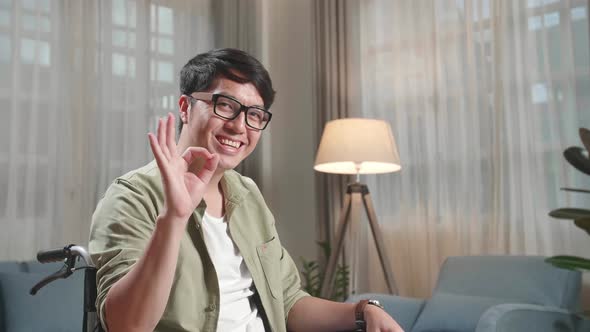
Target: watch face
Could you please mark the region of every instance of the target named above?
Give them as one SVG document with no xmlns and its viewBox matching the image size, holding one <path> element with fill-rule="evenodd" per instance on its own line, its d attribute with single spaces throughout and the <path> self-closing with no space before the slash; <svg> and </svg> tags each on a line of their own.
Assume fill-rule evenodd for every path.
<svg viewBox="0 0 590 332">
<path fill-rule="evenodd" d="M 378 300 L 376 300 L 372 299 L 368 301 L 368 304 L 376 306 L 382 309 L 383 309 L 383 307 Z"/>
</svg>

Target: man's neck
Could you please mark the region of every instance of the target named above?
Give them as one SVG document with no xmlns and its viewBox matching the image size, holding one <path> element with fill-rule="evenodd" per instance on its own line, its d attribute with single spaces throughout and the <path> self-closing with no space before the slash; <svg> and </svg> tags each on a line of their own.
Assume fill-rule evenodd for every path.
<svg viewBox="0 0 590 332">
<path fill-rule="evenodd" d="M 215 217 L 222 217 L 225 213 L 224 194 L 220 184 L 221 179 L 223 175 L 223 171 L 218 170 L 213 176 L 207 187 L 206 191 L 203 197 L 207 205 L 207 213 Z"/>
</svg>

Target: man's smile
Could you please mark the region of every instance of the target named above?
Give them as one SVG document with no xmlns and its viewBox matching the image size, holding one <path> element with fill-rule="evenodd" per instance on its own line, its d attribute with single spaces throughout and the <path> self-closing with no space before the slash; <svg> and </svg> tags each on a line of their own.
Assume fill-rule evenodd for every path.
<svg viewBox="0 0 590 332">
<path fill-rule="evenodd" d="M 233 139 L 226 136 L 221 136 L 217 135 L 219 136 L 215 136 L 217 142 L 220 144 L 224 151 L 231 153 L 235 153 L 241 150 L 240 148 L 244 146 L 246 144 L 245 143 L 239 140 Z"/>
</svg>

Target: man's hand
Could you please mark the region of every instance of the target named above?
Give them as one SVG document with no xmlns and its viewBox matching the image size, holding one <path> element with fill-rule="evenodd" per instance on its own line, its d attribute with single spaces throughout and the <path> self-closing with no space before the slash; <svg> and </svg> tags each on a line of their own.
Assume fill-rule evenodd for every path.
<svg viewBox="0 0 590 332">
<path fill-rule="evenodd" d="M 177 150 L 175 138 L 175 118 L 170 112 L 166 119 L 159 119 L 157 131 L 157 136 L 151 133 L 148 134 L 151 148 L 161 173 L 165 196 L 164 209 L 161 214 L 167 217 L 177 218 L 181 220 L 186 220 L 202 200 L 206 188 L 216 169 L 219 161 L 219 156 L 211 153 L 200 147 L 189 147 L 180 155 Z M 198 159 L 205 159 L 204 163 L 197 174 L 190 172 L 188 167 Z"/>
<path fill-rule="evenodd" d="M 364 316 L 366 324 L 366 332 L 403 332 L 403 330 L 395 320 L 390 316 L 385 311 L 378 307 L 373 305 L 366 305 L 364 312 Z"/>
<path fill-rule="evenodd" d="M 349 331 L 356 330 L 355 313 L 357 303 L 341 303 L 310 296 L 306 296 L 298 300 L 293 306 L 288 314 L 287 327 L 288 331 L 296 331 L 300 332 L 313 331 Z M 370 305 L 366 305 L 364 311 L 364 319 L 366 323 L 366 331 L 371 332 L 403 332 L 403 330 L 396 321 L 392 318 L 383 310 L 376 306 Z"/>
</svg>

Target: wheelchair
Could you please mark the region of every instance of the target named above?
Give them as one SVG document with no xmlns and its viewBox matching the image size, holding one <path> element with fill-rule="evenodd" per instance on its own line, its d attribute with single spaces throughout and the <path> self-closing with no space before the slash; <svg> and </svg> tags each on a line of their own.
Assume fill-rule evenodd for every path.
<svg viewBox="0 0 590 332">
<path fill-rule="evenodd" d="M 84 278 L 83 323 L 82 332 L 104 332 L 104 331 L 98 319 L 95 304 L 97 294 L 96 283 L 96 274 L 97 270 L 87 250 L 83 247 L 72 244 L 62 248 L 39 251 L 37 255 L 37 260 L 41 263 L 50 263 L 63 261 L 64 263 L 60 270 L 44 278 L 32 287 L 29 294 L 34 295 L 42 288 L 55 280 L 67 278 L 77 271 L 84 270 L 85 275 Z M 83 264 L 76 266 L 81 260 Z"/>
</svg>

